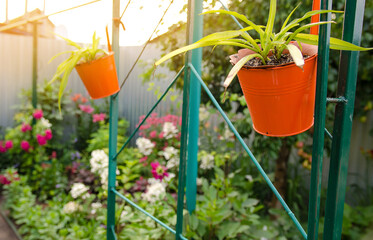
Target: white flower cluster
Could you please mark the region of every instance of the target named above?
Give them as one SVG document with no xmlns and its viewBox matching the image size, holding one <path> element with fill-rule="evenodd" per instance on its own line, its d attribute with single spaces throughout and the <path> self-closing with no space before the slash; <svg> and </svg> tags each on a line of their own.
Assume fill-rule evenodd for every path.
<svg viewBox="0 0 373 240">
<path fill-rule="evenodd" d="M 95 173 L 99 173 L 102 169 L 104 169 L 108 168 L 108 157 L 104 151 L 105 150 L 93 150 L 91 154 L 90 164 L 91 166 L 91 171 Z"/>
<path fill-rule="evenodd" d="M 173 123 L 169 122 L 165 122 L 163 125 L 162 131 L 164 135 L 164 137 L 165 139 L 169 139 L 177 136 L 178 130 Z"/>
<path fill-rule="evenodd" d="M 102 208 L 102 204 L 99 202 L 93 202 L 91 205 L 92 211 L 91 209 L 91 214 L 95 214 L 98 209 Z"/>
<path fill-rule="evenodd" d="M 46 128 L 51 128 L 52 126 L 52 125 L 49 121 L 48 119 L 43 118 L 39 119 L 41 120 L 41 125 Z"/>
<path fill-rule="evenodd" d="M 157 180 L 153 178 L 148 181 L 149 184 L 146 189 L 145 193 L 142 194 L 142 198 L 147 201 L 153 203 L 161 199 L 165 196 L 167 183 L 162 182 Z"/>
<path fill-rule="evenodd" d="M 171 146 L 169 147 L 167 147 L 162 151 L 160 153 L 167 161 L 166 167 L 168 168 L 166 169 L 170 169 L 174 167 L 179 165 L 179 150 Z"/>
<path fill-rule="evenodd" d="M 90 196 L 89 195 L 88 191 L 90 189 L 82 183 L 74 183 L 71 188 L 70 195 L 75 199 L 81 196 L 82 196 L 83 200 L 84 199 Z"/>
<path fill-rule="evenodd" d="M 68 202 L 68 203 L 64 205 L 63 210 L 64 213 L 69 214 L 73 213 L 82 209 L 82 207 L 77 203 L 73 201 L 72 201 Z"/>
<path fill-rule="evenodd" d="M 136 144 L 140 152 L 141 153 L 146 156 L 150 155 L 151 154 L 153 149 L 155 145 L 155 144 L 150 141 L 150 140 L 146 138 L 141 137 L 136 140 Z"/>
<path fill-rule="evenodd" d="M 109 160 L 107 155 L 104 150 L 93 150 L 91 154 L 90 164 L 91 166 L 91 171 L 100 175 L 100 177 L 101 183 L 103 187 L 107 186 L 108 182 L 108 168 Z"/>
<path fill-rule="evenodd" d="M 210 169 L 214 167 L 214 156 L 212 154 L 208 154 L 207 152 L 202 151 L 201 154 L 201 159 L 200 168 L 205 169 Z"/>
</svg>

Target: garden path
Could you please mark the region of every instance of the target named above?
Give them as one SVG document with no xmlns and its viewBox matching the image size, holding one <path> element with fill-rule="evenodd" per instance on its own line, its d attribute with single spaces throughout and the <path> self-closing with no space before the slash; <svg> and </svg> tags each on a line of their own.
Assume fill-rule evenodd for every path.
<svg viewBox="0 0 373 240">
<path fill-rule="evenodd" d="M 4 218 L 0 215 L 0 240 L 18 240 L 17 236 L 14 233 L 7 223 Z"/>
</svg>

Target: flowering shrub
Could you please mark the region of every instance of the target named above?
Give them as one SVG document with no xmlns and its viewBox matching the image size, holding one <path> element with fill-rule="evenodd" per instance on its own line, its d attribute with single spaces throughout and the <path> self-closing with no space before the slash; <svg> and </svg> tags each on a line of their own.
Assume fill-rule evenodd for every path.
<svg viewBox="0 0 373 240">
<path fill-rule="evenodd" d="M 43 111 L 42 109 L 35 109 L 32 113 L 26 114 L 18 114 L 15 119 L 17 123 L 16 127 L 7 130 L 5 137 L 6 141 L 0 141 L 0 154 L 7 152 L 10 156 L 19 160 L 24 159 L 30 159 L 29 161 L 25 161 L 20 164 L 26 164 L 26 166 L 31 166 L 32 163 L 36 161 L 40 162 L 44 160 L 49 160 L 45 153 L 45 149 L 49 142 L 53 137 L 53 133 L 51 129 L 52 125 L 48 119 L 44 118 Z"/>
<path fill-rule="evenodd" d="M 76 130 L 75 128 L 76 135 L 73 139 L 73 143 L 74 147 L 78 152 L 82 152 L 86 149 L 88 145 L 88 141 L 90 138 L 92 133 L 96 132 L 99 129 L 100 123 L 104 123 L 107 118 L 106 113 L 97 113 L 98 107 L 93 105 L 93 102 L 89 102 L 88 99 L 80 94 L 75 94 L 70 98 L 73 102 L 73 112 L 75 116 L 76 124 Z"/>
</svg>

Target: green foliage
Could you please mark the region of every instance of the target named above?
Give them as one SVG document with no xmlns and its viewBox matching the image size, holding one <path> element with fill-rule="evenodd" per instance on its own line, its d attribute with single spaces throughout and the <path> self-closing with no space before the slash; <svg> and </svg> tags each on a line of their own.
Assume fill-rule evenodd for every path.
<svg viewBox="0 0 373 240">
<path fill-rule="evenodd" d="M 99 126 L 97 131 L 91 132 L 90 138 L 87 141 L 88 145 L 86 149 L 88 152 L 92 152 L 93 150 L 100 149 L 108 149 L 109 135 L 109 123 L 100 122 Z M 120 119 L 118 122 L 118 131 L 117 144 L 118 150 L 120 149 L 127 139 L 125 135 L 127 130 L 129 126 L 129 122 L 124 119 Z"/>
<path fill-rule="evenodd" d="M 12 184 L 5 186 L 5 190 L 4 194 L 6 198 L 5 206 L 10 212 L 11 217 L 19 227 L 18 231 L 22 235 L 24 240 L 38 240 L 83 239 L 104 239 L 105 232 L 100 225 L 102 222 L 102 217 L 100 217 L 96 220 L 83 212 L 72 215 L 64 213 L 63 208 L 64 201 L 61 202 L 61 196 L 52 200 L 43 205 L 44 206 L 37 204 L 35 195 L 32 192 L 31 188 L 25 184 L 27 181 L 25 177 L 21 177 L 19 181 L 12 182 Z"/>
<path fill-rule="evenodd" d="M 60 78 L 61 74 L 62 76 L 60 86 L 58 94 L 58 107 L 61 112 L 61 101 L 63 93 L 67 85 L 68 78 L 75 66 L 81 63 L 89 62 L 100 58 L 110 54 L 106 51 L 98 48 L 99 42 L 99 38 L 96 38 L 96 32 L 94 32 L 92 39 L 92 44 L 86 47 L 82 47 L 76 43 L 70 40 L 59 35 L 58 36 L 65 40 L 69 44 L 77 49 L 73 51 L 65 51 L 58 54 L 53 57 L 50 62 L 59 56 L 63 54 L 70 53 L 70 56 L 59 65 L 56 72 L 52 78 L 51 83 Z"/>
</svg>

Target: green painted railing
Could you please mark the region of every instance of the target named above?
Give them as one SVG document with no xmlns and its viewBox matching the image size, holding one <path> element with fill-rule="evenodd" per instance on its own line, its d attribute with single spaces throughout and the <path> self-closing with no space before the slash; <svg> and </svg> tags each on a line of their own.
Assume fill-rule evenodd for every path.
<svg viewBox="0 0 373 240">
<path fill-rule="evenodd" d="M 348 161 L 348 154 L 354 101 L 356 85 L 358 53 L 342 51 L 339 77 L 338 98 L 326 98 L 329 52 L 330 25 L 322 25 L 320 29 L 319 54 L 318 58 L 314 132 L 313 153 L 309 202 L 308 235 L 277 190 L 246 144 L 201 78 L 201 62 L 202 54 L 200 50 L 194 50 L 186 55 L 185 65 L 173 79 L 165 91 L 117 153 L 118 94 L 111 96 L 110 103 L 109 173 L 108 194 L 107 240 L 117 239 L 115 232 L 115 201 L 116 195 L 175 235 L 175 239 L 187 239 L 182 235 L 184 200 L 186 194 L 186 206 L 190 213 L 195 210 L 197 168 L 198 136 L 198 114 L 201 85 L 246 152 L 301 234 L 304 239 L 317 239 L 318 235 L 322 166 L 324 143 L 324 135 L 327 134 L 332 140 L 332 148 L 331 165 L 329 173 L 329 181 L 324 231 L 324 239 L 338 240 L 341 236 L 341 231 Z M 183 107 L 182 118 L 182 132 L 181 139 L 177 207 L 177 221 L 175 230 L 170 227 L 152 215 L 124 196 L 115 189 L 116 175 L 116 158 L 128 144 L 140 128 L 179 78 L 184 71 Z M 343 39 L 358 45 L 360 41 L 365 0 L 347 0 Z M 187 42 L 194 42 L 202 37 L 202 17 L 198 15 L 202 10 L 202 0 L 188 0 L 188 9 Z M 335 127 L 333 131 L 334 139 L 325 126 L 326 102 L 337 104 Z M 113 21 L 113 41 L 112 45 L 115 52 L 119 51 L 119 22 Z M 113 18 L 119 18 L 119 0 L 113 0 Z M 331 9 L 331 0 L 321 0 L 321 9 Z M 321 15 L 322 20 L 330 19 L 330 15 Z M 116 62 L 119 66 L 119 59 L 116 54 Z M 241 28 L 238 21 L 234 19 Z"/>
</svg>

